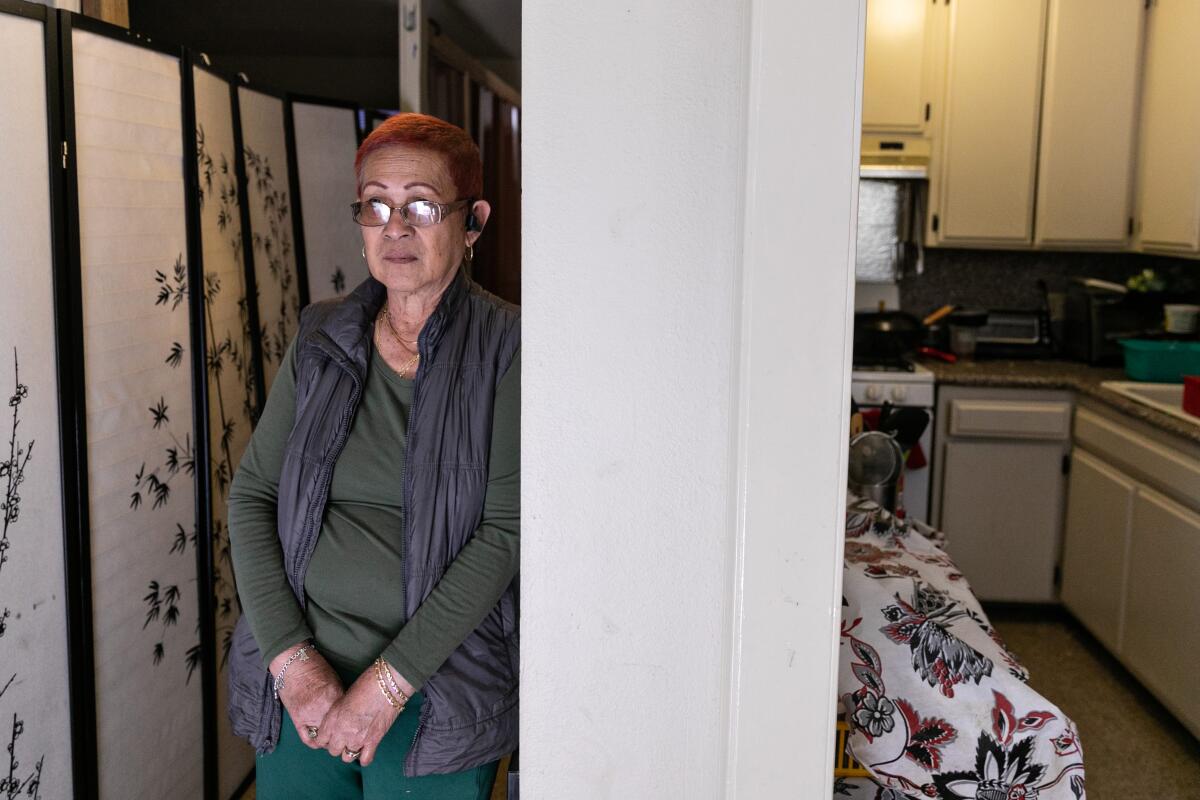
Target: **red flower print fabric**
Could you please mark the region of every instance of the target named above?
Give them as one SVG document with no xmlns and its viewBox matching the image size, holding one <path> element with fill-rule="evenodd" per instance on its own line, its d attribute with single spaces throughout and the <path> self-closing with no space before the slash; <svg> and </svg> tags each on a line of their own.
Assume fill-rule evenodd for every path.
<svg viewBox="0 0 1200 800">
<path fill-rule="evenodd" d="M 939 545 L 945 538 L 920 523 L 896 519 L 874 503 L 851 495 L 848 500 L 839 682 L 840 699 L 851 730 L 847 747 L 873 779 L 835 779 L 834 796 L 865 800 L 1083 800 L 1085 793 L 1082 747 L 1073 721 L 1027 685 L 1028 675 L 992 627 L 962 574 Z"/>
</svg>

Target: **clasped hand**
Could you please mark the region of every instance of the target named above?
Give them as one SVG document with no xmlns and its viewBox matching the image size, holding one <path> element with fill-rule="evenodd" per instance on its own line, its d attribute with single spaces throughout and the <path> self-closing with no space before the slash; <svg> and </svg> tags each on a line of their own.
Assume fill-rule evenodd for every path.
<svg viewBox="0 0 1200 800">
<path fill-rule="evenodd" d="M 343 690 L 340 680 L 334 671 L 319 653 L 314 653 L 305 661 L 296 661 L 289 667 L 284 685 L 279 692 L 280 700 L 288 711 L 301 741 L 311 749 L 323 749 L 348 764 L 357 758 L 362 767 L 370 764 L 383 737 L 400 714 L 388 704 L 380 691 L 373 667 L 369 667 L 347 690 Z"/>
</svg>

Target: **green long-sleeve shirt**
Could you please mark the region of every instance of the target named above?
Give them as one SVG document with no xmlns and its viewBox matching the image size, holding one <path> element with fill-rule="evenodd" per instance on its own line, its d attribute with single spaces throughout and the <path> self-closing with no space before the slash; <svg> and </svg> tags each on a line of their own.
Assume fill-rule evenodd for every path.
<svg viewBox="0 0 1200 800">
<path fill-rule="evenodd" d="M 342 676 L 360 674 L 380 654 L 418 689 L 489 612 L 519 570 L 520 352 L 501 380 L 496 394 L 487 488 L 480 527 L 411 619 L 406 621 L 401 591 L 404 559 L 402 478 L 413 380 L 400 378 L 373 349 L 362 397 L 344 447 L 336 463 L 320 534 L 305 578 L 306 610 L 302 611 L 286 579 L 276 525 L 277 490 L 283 452 L 295 415 L 294 342 L 273 384 L 264 412 L 233 480 L 229 501 L 229 528 L 240 600 L 266 664 L 282 651 L 309 637 Z"/>
</svg>

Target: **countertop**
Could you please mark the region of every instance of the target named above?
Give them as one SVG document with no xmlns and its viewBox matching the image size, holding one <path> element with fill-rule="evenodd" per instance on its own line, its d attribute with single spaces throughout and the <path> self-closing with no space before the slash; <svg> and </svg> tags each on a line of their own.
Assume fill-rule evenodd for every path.
<svg viewBox="0 0 1200 800">
<path fill-rule="evenodd" d="M 1129 380 L 1120 367 L 1094 367 L 1079 362 L 1058 360 L 1022 360 L 984 359 L 951 364 L 924 358 L 920 363 L 933 373 L 938 384 L 944 385 L 1072 390 L 1100 401 L 1128 415 L 1170 433 L 1200 444 L 1200 426 L 1156 410 L 1102 387 L 1102 381 Z"/>
</svg>

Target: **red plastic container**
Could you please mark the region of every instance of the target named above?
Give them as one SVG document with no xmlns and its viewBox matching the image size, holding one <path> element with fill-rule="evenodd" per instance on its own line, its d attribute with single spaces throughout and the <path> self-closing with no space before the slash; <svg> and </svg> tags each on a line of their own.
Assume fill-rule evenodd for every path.
<svg viewBox="0 0 1200 800">
<path fill-rule="evenodd" d="M 1196 375 L 1188 375 L 1184 377 L 1183 407 L 1184 411 L 1196 417 L 1200 417 L 1200 376 Z"/>
</svg>

